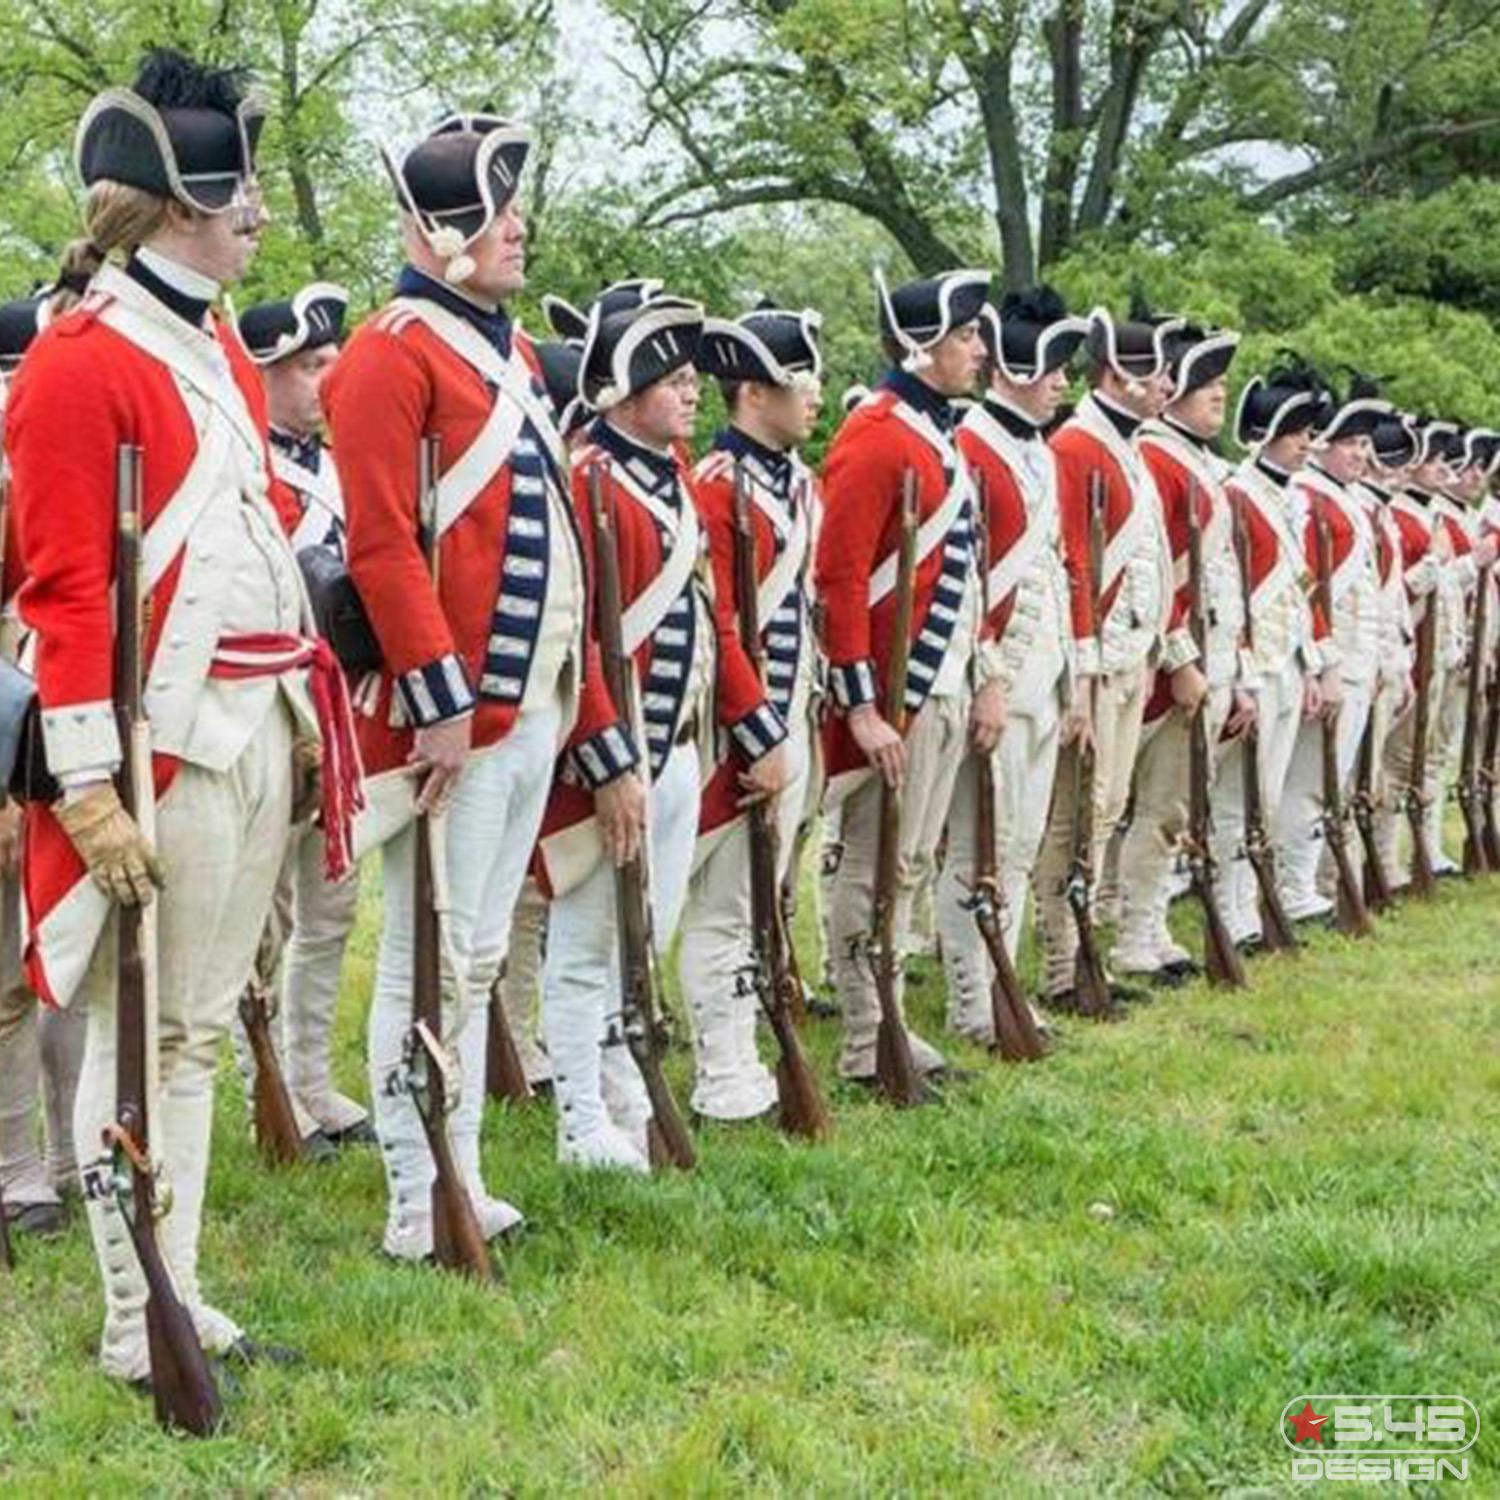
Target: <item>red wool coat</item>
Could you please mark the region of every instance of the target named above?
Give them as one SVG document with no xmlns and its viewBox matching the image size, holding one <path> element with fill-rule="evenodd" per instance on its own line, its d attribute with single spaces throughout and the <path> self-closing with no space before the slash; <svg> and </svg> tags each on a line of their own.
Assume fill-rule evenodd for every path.
<svg viewBox="0 0 1500 1500">
<path fill-rule="evenodd" d="M 101 300 L 95 297 L 42 331 L 10 385 L 4 437 L 12 470 L 12 505 L 19 546 L 8 548 L 7 575 L 12 576 L 12 554 L 26 575 L 16 603 L 36 642 L 35 673 L 43 710 L 75 709 L 81 713 L 112 712 L 114 696 L 112 591 L 115 573 L 117 451 L 123 443 L 143 448 L 143 525 L 148 530 L 179 487 L 198 449 L 196 432 L 170 369 L 99 320 Z M 65 1003 L 86 968 L 94 935 L 75 913 L 92 889 L 79 859 L 50 809 L 33 803 L 26 811 L 25 884 L 28 933 L 25 961 L 28 982 L 45 1001 Z M 215 335 L 265 448 L 266 414 L 262 382 L 231 327 L 215 321 Z M 149 598 L 145 665 L 150 671 L 175 595 L 183 561 L 181 552 L 166 569 Z M 159 752 L 153 759 L 156 794 L 163 797 L 180 762 Z M 284 523 L 295 507 L 294 496 L 273 484 L 270 492 Z"/>
<path fill-rule="evenodd" d="M 896 410 L 904 405 L 891 389 L 881 389 L 854 410 L 839 429 L 828 452 L 823 475 L 824 511 L 816 554 L 816 592 L 823 606 L 824 638 L 834 702 L 839 710 L 827 717 L 822 734 L 828 780 L 866 769 L 867 761 L 850 732 L 845 709 L 874 701 L 889 719 L 888 680 L 896 601 L 894 589 L 871 606 L 871 574 L 898 550 L 901 533 L 901 509 L 904 474 L 914 471 L 918 485 L 917 526 L 942 507 L 950 487 L 941 453 Z M 943 566 L 941 542 L 919 560 L 915 569 L 910 638 L 913 643 L 922 631 Z"/>
<path fill-rule="evenodd" d="M 573 455 L 572 481 L 576 507 L 588 525 L 588 475 L 597 468 L 601 473 L 603 506 L 613 523 L 619 565 L 622 613 L 652 585 L 666 562 L 661 533 L 652 517 L 621 479 L 616 460 L 605 448 L 590 442 Z M 536 875 L 548 893 L 568 889 L 591 868 L 600 853 L 593 821 L 593 795 L 571 766 L 565 762 L 550 794 L 540 838 Z M 730 621 L 716 603 L 712 610 L 714 663 L 712 710 L 715 727 L 729 729 L 765 708 L 765 694 Z M 683 454 L 677 454 L 678 482 L 702 525 L 701 504 Z M 652 653 L 653 636 L 647 635 L 633 654 L 638 694 L 642 693 Z M 702 552 L 694 574 L 704 579 Z M 646 747 L 637 746 L 644 760 Z"/>
<path fill-rule="evenodd" d="M 513 473 L 506 462 L 441 538 L 438 562 L 439 584 L 434 590 L 418 534 L 419 445 L 427 433 L 438 437 L 440 474 L 465 454 L 491 412 L 495 398 L 479 373 L 419 319 L 389 319 L 378 313 L 355 333 L 327 379 L 323 392 L 346 503 L 348 565 L 386 659 L 373 694 L 360 693 L 359 738 L 365 768 L 372 775 L 405 765 L 414 732 L 401 713 L 393 726 L 391 709 L 396 677 L 440 670 L 443 663 L 460 668 L 471 692 L 481 677 L 504 565 Z M 594 653 L 585 652 L 585 672 L 571 744 L 589 737 L 615 721 Z M 519 705 L 481 696 L 474 710 L 472 744 L 477 749 L 501 741 L 516 720 Z M 517 331 L 516 350 L 534 372 L 540 370 L 529 341 Z"/>
</svg>

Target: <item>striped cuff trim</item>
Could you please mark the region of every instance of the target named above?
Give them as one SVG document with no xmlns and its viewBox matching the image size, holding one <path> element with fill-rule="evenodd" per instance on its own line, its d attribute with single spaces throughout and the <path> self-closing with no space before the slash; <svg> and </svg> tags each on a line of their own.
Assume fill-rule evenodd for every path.
<svg viewBox="0 0 1500 1500">
<path fill-rule="evenodd" d="M 596 791 L 635 769 L 639 762 L 639 755 L 631 737 L 622 723 L 616 723 L 595 734 L 574 749 L 573 759 L 579 775 L 589 790 Z"/>
<path fill-rule="evenodd" d="M 875 702 L 877 695 L 872 661 L 867 658 L 842 666 L 831 666 L 829 677 L 835 703 L 840 710 L 846 713 L 863 705 Z"/>
<path fill-rule="evenodd" d="M 783 718 L 768 701 L 730 726 L 730 734 L 737 749 L 746 760 L 753 762 L 765 755 L 787 738 L 788 730 Z"/>
<path fill-rule="evenodd" d="M 475 706 L 475 696 L 462 665 L 456 655 L 450 653 L 432 662 L 402 674 L 394 680 L 408 721 L 419 729 L 472 712 Z"/>
</svg>

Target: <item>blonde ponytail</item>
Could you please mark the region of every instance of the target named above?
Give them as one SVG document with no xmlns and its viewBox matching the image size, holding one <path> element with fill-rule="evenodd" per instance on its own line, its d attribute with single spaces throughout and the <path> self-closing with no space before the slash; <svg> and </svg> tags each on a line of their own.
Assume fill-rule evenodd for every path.
<svg viewBox="0 0 1500 1500">
<path fill-rule="evenodd" d="M 53 316 L 63 313 L 83 299 L 91 280 L 114 249 L 132 250 L 167 226 L 171 202 L 163 197 L 126 184 L 106 179 L 95 182 L 88 190 L 84 210 L 85 236 L 70 242 L 63 252 L 56 287 L 48 305 Z"/>
</svg>

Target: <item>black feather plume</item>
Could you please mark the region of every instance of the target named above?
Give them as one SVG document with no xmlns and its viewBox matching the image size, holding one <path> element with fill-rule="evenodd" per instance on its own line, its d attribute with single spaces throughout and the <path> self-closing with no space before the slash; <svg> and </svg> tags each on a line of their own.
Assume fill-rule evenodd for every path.
<svg viewBox="0 0 1500 1500">
<path fill-rule="evenodd" d="M 219 69 L 206 68 L 181 52 L 170 48 L 157 48 L 148 53 L 142 62 L 133 86 L 134 92 L 158 108 L 202 108 L 233 114 L 243 100 L 246 84 L 246 72 L 241 68 Z"/>
</svg>

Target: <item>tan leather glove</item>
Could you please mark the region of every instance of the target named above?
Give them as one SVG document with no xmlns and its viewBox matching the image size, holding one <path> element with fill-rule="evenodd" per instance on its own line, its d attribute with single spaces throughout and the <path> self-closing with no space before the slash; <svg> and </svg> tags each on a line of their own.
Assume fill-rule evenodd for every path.
<svg viewBox="0 0 1500 1500">
<path fill-rule="evenodd" d="M 298 825 L 311 820 L 320 809 L 322 794 L 322 745 L 320 740 L 310 737 L 296 739 L 292 752 L 293 791 L 292 822 Z"/>
<path fill-rule="evenodd" d="M 106 782 L 89 788 L 76 798 L 59 803 L 53 810 L 99 889 L 123 905 L 149 905 L 156 889 L 164 884 L 162 867 L 155 851 L 122 805 L 113 783 Z"/>
</svg>

